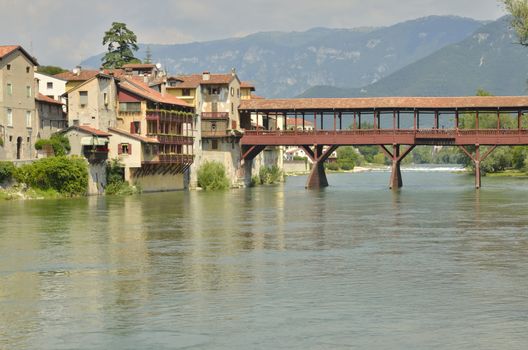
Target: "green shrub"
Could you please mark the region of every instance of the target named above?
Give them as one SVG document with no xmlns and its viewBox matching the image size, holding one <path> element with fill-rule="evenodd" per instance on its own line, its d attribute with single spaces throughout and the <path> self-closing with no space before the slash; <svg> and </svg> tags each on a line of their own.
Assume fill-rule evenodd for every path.
<svg viewBox="0 0 528 350">
<path fill-rule="evenodd" d="M 0 161 L 0 184 L 6 182 L 10 182 L 13 178 L 14 172 L 15 174 L 16 169 L 13 163 L 8 161 Z"/>
<path fill-rule="evenodd" d="M 229 189 L 229 181 L 226 175 L 224 166 L 220 162 L 205 162 L 199 169 L 197 173 L 198 177 L 198 186 L 207 191 L 224 190 Z"/>
<path fill-rule="evenodd" d="M 345 171 L 348 171 L 353 170 L 355 165 L 354 164 L 352 161 L 345 161 L 340 163 L 339 164 L 340 168 Z"/>
<path fill-rule="evenodd" d="M 136 194 L 142 191 L 136 186 L 132 186 L 126 181 L 124 181 L 124 168 L 118 159 L 114 159 L 107 164 L 106 172 L 107 176 L 107 185 L 105 188 L 105 195 L 129 195 Z"/>
<path fill-rule="evenodd" d="M 327 163 L 326 166 L 327 169 L 333 171 L 338 171 L 339 169 L 340 168 L 338 163 L 336 162 L 329 162 L 331 163 Z"/>
<path fill-rule="evenodd" d="M 53 149 L 55 156 L 65 156 L 71 149 L 70 143 L 68 138 L 63 135 L 59 134 L 53 134 L 50 139 L 40 139 L 36 141 L 35 145 L 35 149 L 42 150 L 46 146 L 50 145 Z"/>
<path fill-rule="evenodd" d="M 338 159 L 337 163 L 340 169 L 347 171 L 352 170 L 353 170 L 355 166 L 355 162 L 353 160 L 349 159 Z"/>
<path fill-rule="evenodd" d="M 107 180 L 107 184 L 111 184 L 122 183 L 124 182 L 124 170 L 123 166 L 119 161 L 118 159 L 114 159 L 109 162 L 108 163 L 106 168 Z"/>
<path fill-rule="evenodd" d="M 383 153 L 377 153 L 373 158 L 372 163 L 377 164 L 381 164 L 379 165 L 386 164 L 387 160 L 387 159 Z"/>
<path fill-rule="evenodd" d="M 255 176 L 252 176 L 250 184 L 250 187 L 254 187 L 258 185 L 259 183 L 260 185 L 260 180 L 259 176 L 253 175 Z"/>
<path fill-rule="evenodd" d="M 47 190 L 51 189 L 56 191 L 63 195 L 67 195 L 72 196 L 85 194 L 88 186 L 88 169 L 85 160 L 79 157 L 70 157 L 61 156 L 42 159 L 30 164 L 23 165 L 15 170 L 14 177 L 19 183 L 24 183 L 36 189 Z"/>
<path fill-rule="evenodd" d="M 276 166 L 272 166 L 264 166 L 260 168 L 259 173 L 260 183 L 263 184 L 270 184 L 277 183 L 281 181 L 283 177 L 282 171 Z"/>
</svg>

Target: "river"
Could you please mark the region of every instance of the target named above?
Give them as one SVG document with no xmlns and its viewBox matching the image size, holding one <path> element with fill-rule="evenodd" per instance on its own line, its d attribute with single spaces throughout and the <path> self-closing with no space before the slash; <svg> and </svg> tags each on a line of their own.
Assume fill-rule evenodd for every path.
<svg viewBox="0 0 528 350">
<path fill-rule="evenodd" d="M 397 193 L 387 189 L 389 173 L 329 174 L 330 187 L 320 191 L 304 190 L 305 177 L 290 177 L 286 184 L 220 193 L 191 192 L 161 193 L 127 197 L 85 198 L 68 200 L 0 202 L 0 349 L 403 349 L 528 349 L 528 179 L 483 178 L 483 189 L 476 192 L 472 176 L 445 172 L 403 172 L 404 188 Z"/>
</svg>

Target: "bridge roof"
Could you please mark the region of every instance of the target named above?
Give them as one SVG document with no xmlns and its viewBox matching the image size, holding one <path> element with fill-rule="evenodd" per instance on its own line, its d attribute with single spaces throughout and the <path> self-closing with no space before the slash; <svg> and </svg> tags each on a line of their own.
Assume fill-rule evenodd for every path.
<svg viewBox="0 0 528 350">
<path fill-rule="evenodd" d="M 528 96 L 469 96 L 467 97 L 389 97 L 367 98 L 310 98 L 288 99 L 254 99 L 242 101 L 239 110 L 246 111 L 280 112 L 293 111 L 328 111 L 339 110 L 343 111 L 382 110 L 468 110 L 491 110 L 504 109 L 508 110 L 528 109 Z"/>
</svg>

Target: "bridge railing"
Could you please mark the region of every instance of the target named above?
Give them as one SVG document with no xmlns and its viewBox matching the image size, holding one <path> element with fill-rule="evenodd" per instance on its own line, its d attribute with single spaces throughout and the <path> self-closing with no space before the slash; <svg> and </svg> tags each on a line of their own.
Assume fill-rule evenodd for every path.
<svg viewBox="0 0 528 350">
<path fill-rule="evenodd" d="M 528 129 L 440 129 L 357 129 L 355 130 L 307 130 L 303 131 L 297 130 L 246 130 L 243 134 L 250 136 L 284 136 L 307 135 L 323 136 L 338 135 L 364 136 L 373 135 L 415 135 L 418 137 L 438 137 L 453 138 L 457 136 L 476 136 L 481 135 L 485 136 L 502 135 L 528 135 Z"/>
</svg>

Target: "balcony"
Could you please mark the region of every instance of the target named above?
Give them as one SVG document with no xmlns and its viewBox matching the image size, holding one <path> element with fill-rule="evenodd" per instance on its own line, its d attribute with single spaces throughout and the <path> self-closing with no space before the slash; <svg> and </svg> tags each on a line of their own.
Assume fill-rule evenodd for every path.
<svg viewBox="0 0 528 350">
<path fill-rule="evenodd" d="M 83 149 L 83 153 L 84 157 L 88 160 L 89 163 L 100 163 L 105 162 L 108 158 L 109 149 L 105 146 L 84 146 Z"/>
<path fill-rule="evenodd" d="M 148 137 L 152 137 L 157 139 L 161 144 L 186 145 L 192 145 L 194 140 L 194 138 L 189 136 L 173 135 L 167 134 L 153 134 L 151 135 L 147 135 Z"/>
<path fill-rule="evenodd" d="M 155 164 L 177 164 L 186 166 L 190 166 L 193 163 L 194 159 L 194 155 L 182 154 L 159 154 L 157 160 L 144 161 L 143 163 L 144 165 Z"/>
<path fill-rule="evenodd" d="M 175 122 L 179 122 L 188 123 L 192 121 L 194 114 L 190 112 L 177 111 L 159 110 L 147 110 L 146 116 L 146 120 L 153 121 Z"/>
<path fill-rule="evenodd" d="M 229 119 L 229 113 L 227 112 L 202 112 L 201 114 L 201 118 L 203 119 L 207 119 L 224 120 Z"/>
</svg>

